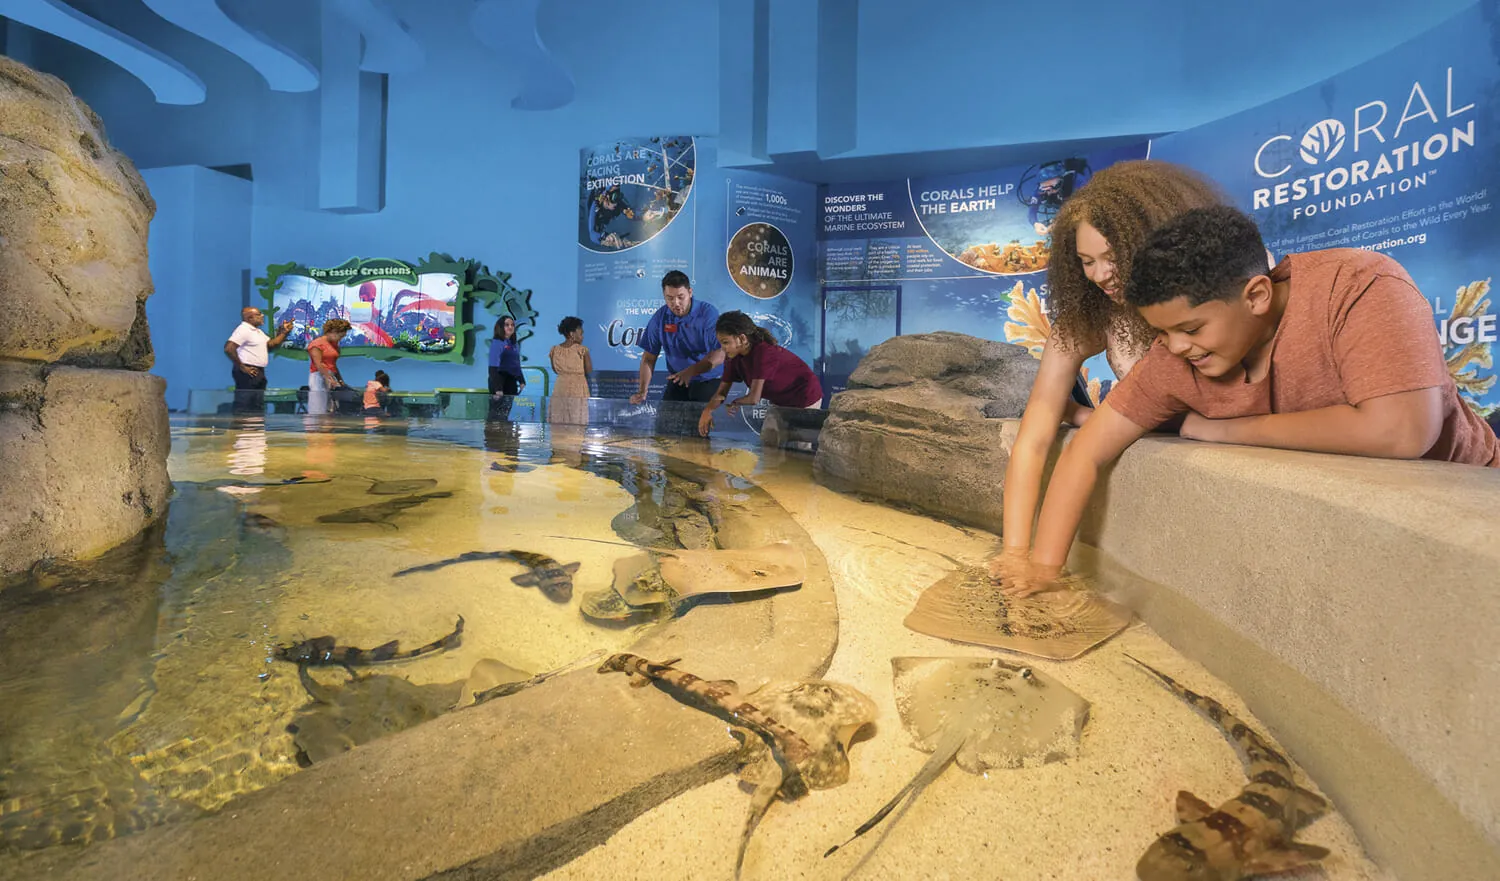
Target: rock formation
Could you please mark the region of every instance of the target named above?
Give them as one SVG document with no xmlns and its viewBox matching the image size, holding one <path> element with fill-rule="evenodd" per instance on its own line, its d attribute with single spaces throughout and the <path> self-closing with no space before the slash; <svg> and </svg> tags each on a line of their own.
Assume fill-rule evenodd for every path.
<svg viewBox="0 0 1500 881">
<path fill-rule="evenodd" d="M 874 347 L 851 375 L 848 389 L 833 397 L 814 464 L 819 479 L 833 487 L 877 497 L 991 529 L 999 529 L 1002 481 L 1017 423 L 1002 419 L 1020 416 L 1039 364 L 1023 347 L 950 332 L 898 336 Z"/>
<path fill-rule="evenodd" d="M 147 231 L 156 206 L 131 162 L 108 145 L 99 118 L 61 82 L 0 55 L 0 316 L 0 444 L 6 463 L 0 474 L 0 575 L 22 570 L 41 559 L 89 557 L 122 542 L 162 515 L 170 488 L 166 470 L 169 442 L 163 380 L 145 373 L 154 363 L 144 304 L 152 289 L 147 263 Z"/>
</svg>

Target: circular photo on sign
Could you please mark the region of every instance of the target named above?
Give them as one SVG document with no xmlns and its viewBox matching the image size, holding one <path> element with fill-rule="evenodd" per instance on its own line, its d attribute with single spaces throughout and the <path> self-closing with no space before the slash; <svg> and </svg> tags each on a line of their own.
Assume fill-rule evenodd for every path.
<svg viewBox="0 0 1500 881">
<path fill-rule="evenodd" d="M 661 136 L 637 139 L 624 139 L 582 151 L 581 162 L 579 218 L 579 244 L 589 250 L 602 253 L 628 250 L 649 241 L 667 228 L 687 204 L 694 180 L 696 160 L 695 141 L 691 136 Z"/>
<path fill-rule="evenodd" d="M 782 294 L 789 285 L 794 269 L 794 259 L 791 246 L 786 237 L 779 229 L 769 223 L 755 222 L 740 228 L 731 239 L 726 254 L 727 269 L 738 287 L 747 294 L 760 299 L 772 299 Z"/>
</svg>

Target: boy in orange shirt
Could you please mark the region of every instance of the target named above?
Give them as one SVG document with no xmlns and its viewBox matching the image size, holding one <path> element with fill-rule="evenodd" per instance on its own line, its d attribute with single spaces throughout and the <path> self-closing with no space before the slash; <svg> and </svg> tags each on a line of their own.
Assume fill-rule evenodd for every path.
<svg viewBox="0 0 1500 881">
<path fill-rule="evenodd" d="M 1265 246 L 1252 219 L 1232 207 L 1191 210 L 1155 231 L 1136 256 L 1125 297 L 1160 334 L 1157 342 L 1065 447 L 1048 486 L 1029 561 L 1007 554 L 991 562 L 1004 587 L 1022 596 L 1051 586 L 1067 556 L 1100 471 L 1143 434 L 1183 414 L 1182 436 L 1208 441 L 1386 458 L 1425 458 L 1492 467 L 1500 466 L 1500 442 L 1486 423 L 1460 399 L 1434 331 L 1431 308 L 1400 264 L 1379 253 L 1338 248 L 1288 256 L 1267 274 Z"/>
</svg>

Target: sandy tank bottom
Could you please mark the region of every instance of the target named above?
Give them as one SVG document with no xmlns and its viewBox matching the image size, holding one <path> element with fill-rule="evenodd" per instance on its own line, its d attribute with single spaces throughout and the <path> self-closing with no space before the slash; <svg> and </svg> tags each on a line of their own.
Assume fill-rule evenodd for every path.
<svg viewBox="0 0 1500 881">
<path fill-rule="evenodd" d="M 1135 879 L 1135 863 L 1155 837 L 1173 827 L 1175 794 L 1183 788 L 1216 805 L 1237 794 L 1247 781 L 1236 751 L 1218 729 L 1124 656 L 1131 654 L 1219 701 L 1263 733 L 1267 731 L 1229 687 L 1177 652 L 1139 621 L 1102 647 L 1074 661 L 1025 660 L 1092 703 L 1077 759 L 1037 767 L 972 775 L 951 764 L 907 809 L 897 811 L 859 840 L 824 859 L 826 849 L 843 841 L 912 778 L 929 756 L 914 747 L 896 712 L 890 659 L 897 656 L 1020 657 L 917 634 L 902 624 L 921 591 L 953 568 L 946 556 L 979 565 L 996 545 L 995 535 L 956 527 L 836 493 L 812 483 L 810 460 L 667 439 L 667 454 L 746 475 L 769 491 L 809 533 L 827 559 L 837 593 L 840 624 L 838 648 L 825 678 L 856 686 L 881 707 L 873 737 L 867 732 L 851 749 L 852 778 L 843 786 L 773 805 L 750 842 L 743 879 L 977 879 L 1015 881 L 1094 881 Z M 731 776 L 679 796 L 640 816 L 597 848 L 543 877 L 548 881 L 664 881 L 730 878 L 750 794 Z M 1297 839 L 1332 850 L 1321 865 L 1275 876 L 1296 881 L 1395 881 L 1369 860 L 1335 803 L 1334 810 L 1304 829 Z M 704 677 L 734 677 L 735 670 L 691 670 Z"/>
</svg>

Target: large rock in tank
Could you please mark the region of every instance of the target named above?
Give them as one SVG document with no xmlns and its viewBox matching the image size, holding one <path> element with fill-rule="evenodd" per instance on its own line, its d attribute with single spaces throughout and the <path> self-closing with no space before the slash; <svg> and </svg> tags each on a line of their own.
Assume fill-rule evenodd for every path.
<svg viewBox="0 0 1500 881">
<path fill-rule="evenodd" d="M 132 536 L 163 513 L 169 486 L 165 465 L 169 445 L 162 380 L 144 373 L 154 363 L 143 304 L 153 289 L 147 267 L 147 232 L 156 207 L 132 162 L 109 146 L 98 117 L 61 82 L 0 55 L 0 313 L 7 317 L 0 325 L 0 444 L 7 462 L 0 474 L 0 575 L 22 570 L 44 557 L 71 558 L 94 555 Z"/>
<path fill-rule="evenodd" d="M 1024 347 L 950 332 L 898 336 L 874 347 L 851 375 L 848 389 L 833 397 L 820 438 L 814 467 L 820 480 L 834 488 L 862 493 L 998 531 L 1001 520 L 1001 487 L 1017 425 L 1012 419 L 1022 412 L 1039 364 Z"/>
</svg>

